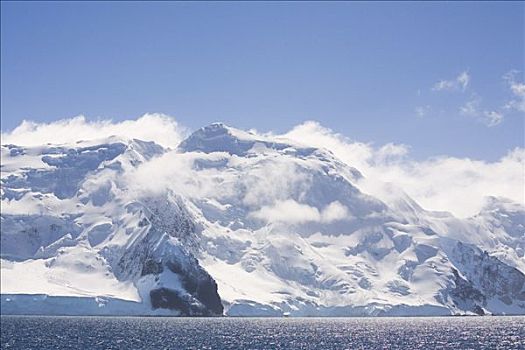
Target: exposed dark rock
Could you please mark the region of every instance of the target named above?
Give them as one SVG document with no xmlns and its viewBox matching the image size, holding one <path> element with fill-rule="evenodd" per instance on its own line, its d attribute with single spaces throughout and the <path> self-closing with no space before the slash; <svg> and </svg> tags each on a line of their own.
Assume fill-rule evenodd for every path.
<svg viewBox="0 0 525 350">
<path fill-rule="evenodd" d="M 193 264 L 186 265 L 184 266 L 176 261 L 169 261 L 166 265 L 171 271 L 178 274 L 185 289 L 209 310 L 213 314 L 218 315 L 222 315 L 223 311 L 223 307 L 217 289 L 217 284 L 209 274 L 200 266 L 195 258 L 189 257 L 193 260 Z"/>
<path fill-rule="evenodd" d="M 454 250 L 455 262 L 457 266 L 469 268 L 462 268 L 462 274 L 478 288 L 487 298 L 498 297 L 512 300 L 525 301 L 525 276 L 521 271 L 502 262 L 494 256 L 492 256 L 476 247 L 459 242 Z"/>
<path fill-rule="evenodd" d="M 191 295 L 182 291 L 179 291 L 163 287 L 163 288 L 154 289 L 150 291 L 150 298 L 152 306 L 155 310 L 160 308 L 165 309 L 176 310 L 180 312 L 182 316 L 216 316 L 222 314 L 222 304 L 220 313 L 215 312 L 197 300 Z"/>
<path fill-rule="evenodd" d="M 180 312 L 184 316 L 189 316 L 193 314 L 190 309 L 191 303 L 191 299 L 187 296 L 181 296 L 177 291 L 166 288 L 158 288 L 150 291 L 150 298 L 152 306 L 155 310 L 160 308 L 165 309 L 176 310 Z"/>
<path fill-rule="evenodd" d="M 487 305 L 488 301 L 492 299 L 498 299 L 506 305 L 518 304 L 525 300 L 525 276 L 521 271 L 502 262 L 498 259 L 472 245 L 459 242 L 453 247 L 452 254 L 448 255 L 453 258 L 453 262 L 457 269 L 452 270 L 454 277 L 454 286 L 449 294 L 457 307 L 462 310 L 474 312 L 478 314 L 484 314 L 484 309 Z"/>
<path fill-rule="evenodd" d="M 410 281 L 412 277 L 413 273 L 415 269 L 418 265 L 418 262 L 409 260 L 406 260 L 404 264 L 398 268 L 398 275 L 406 281 Z"/>
<path fill-rule="evenodd" d="M 141 276 L 144 276 L 150 274 L 159 274 L 163 271 L 163 267 L 162 263 L 155 261 L 152 259 L 146 259 L 146 260 L 143 264 L 142 270 L 141 272 Z"/>
<path fill-rule="evenodd" d="M 150 223 L 148 219 L 144 217 L 144 218 L 139 221 L 138 226 L 139 227 L 141 228 L 148 225 L 149 223 L 150 225 Z"/>
<path fill-rule="evenodd" d="M 451 296 L 454 303 L 458 308 L 467 311 L 471 311 L 481 315 L 485 313 L 484 312 L 481 306 L 486 304 L 486 297 L 477 289 L 476 289 L 472 283 L 461 277 L 456 269 L 452 269 L 454 276 L 454 281 L 455 285 L 454 289 L 450 292 L 450 296 Z"/>
</svg>

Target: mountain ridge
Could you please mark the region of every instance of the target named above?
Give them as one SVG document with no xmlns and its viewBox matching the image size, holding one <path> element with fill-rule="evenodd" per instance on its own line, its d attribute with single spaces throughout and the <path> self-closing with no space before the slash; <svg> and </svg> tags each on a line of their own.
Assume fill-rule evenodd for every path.
<svg viewBox="0 0 525 350">
<path fill-rule="evenodd" d="M 83 141 L 73 145 L 29 147 L 2 145 L 2 309 L 10 313 L 39 312 L 38 300 L 28 303 L 23 295 L 35 294 L 51 296 L 57 311 L 64 310 L 64 297 L 85 297 L 104 300 L 100 313 L 122 313 L 118 300 L 134 301 L 131 314 L 273 316 L 288 314 L 295 316 L 495 314 L 525 314 L 525 283 L 523 253 L 525 246 L 525 212 L 523 205 L 501 198 L 491 198 L 477 216 L 461 220 L 450 214 L 429 212 L 393 184 L 386 185 L 388 196 L 379 198 L 363 192 L 359 184 L 364 175 L 326 150 L 305 146 L 271 135 L 259 135 L 215 123 L 198 130 L 181 142 L 176 149 L 168 149 L 151 142 L 116 137 L 99 141 Z M 94 312 L 93 306 L 79 306 L 77 314 Z M 20 276 L 24 274 L 39 282 L 35 285 Z"/>
</svg>

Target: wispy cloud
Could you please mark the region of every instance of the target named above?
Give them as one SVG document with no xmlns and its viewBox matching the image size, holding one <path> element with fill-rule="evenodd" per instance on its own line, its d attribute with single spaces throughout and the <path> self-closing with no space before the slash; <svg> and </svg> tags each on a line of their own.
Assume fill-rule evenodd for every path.
<svg viewBox="0 0 525 350">
<path fill-rule="evenodd" d="M 277 201 L 272 205 L 264 206 L 258 210 L 251 213 L 250 216 L 266 222 L 276 223 L 297 224 L 312 222 L 330 223 L 336 221 L 350 218 L 348 209 L 338 201 L 334 201 L 321 210 L 306 204 L 299 203 L 291 198 L 283 201 Z"/>
<path fill-rule="evenodd" d="M 521 112 L 525 112 L 525 84 L 517 80 L 517 75 L 520 73 L 516 70 L 512 70 L 504 75 L 503 78 L 507 83 L 509 88 L 512 95 L 511 99 L 505 104 L 505 109 L 512 109 Z"/>
<path fill-rule="evenodd" d="M 416 106 L 414 110 L 414 111 L 416 115 L 417 116 L 421 118 L 427 116 L 430 111 L 430 107 L 429 105 L 425 105 L 423 106 Z"/>
<path fill-rule="evenodd" d="M 501 112 L 494 110 L 484 110 L 482 107 L 482 99 L 477 94 L 473 94 L 470 100 L 466 101 L 464 105 L 460 106 L 459 111 L 461 115 L 474 118 L 478 122 L 482 123 L 488 127 L 493 127 L 498 125 L 503 122 L 505 116 Z"/>
<path fill-rule="evenodd" d="M 481 99 L 479 96 L 474 94 L 471 98 L 471 99 L 467 101 L 461 106 L 459 110 L 460 114 L 466 116 L 475 117 L 480 115 L 480 111 Z"/>
<path fill-rule="evenodd" d="M 465 91 L 469 85 L 471 77 L 467 71 L 462 71 L 456 78 L 449 80 L 441 80 L 434 84 L 431 90 L 438 91 Z"/>
<path fill-rule="evenodd" d="M 512 96 L 505 104 L 486 106 L 482 98 L 477 94 L 475 90 L 469 87 L 471 79 L 471 77 L 468 71 L 464 71 L 455 78 L 450 80 L 442 80 L 433 85 L 432 91 L 459 91 L 464 92 L 468 89 L 470 92 L 470 97 L 461 105 L 457 109 L 460 115 L 468 117 L 490 128 L 501 124 L 505 119 L 505 115 L 513 111 L 525 112 L 525 84 L 517 80 L 518 71 L 512 70 L 504 75 L 503 78 L 507 84 Z M 424 116 L 430 108 L 428 105 L 426 108 L 420 106 L 415 108 L 416 116 L 420 117 Z"/>
<path fill-rule="evenodd" d="M 500 124 L 504 119 L 504 118 L 503 114 L 496 111 L 484 111 L 481 119 L 480 119 L 483 123 L 489 127 L 492 127 Z"/>
</svg>

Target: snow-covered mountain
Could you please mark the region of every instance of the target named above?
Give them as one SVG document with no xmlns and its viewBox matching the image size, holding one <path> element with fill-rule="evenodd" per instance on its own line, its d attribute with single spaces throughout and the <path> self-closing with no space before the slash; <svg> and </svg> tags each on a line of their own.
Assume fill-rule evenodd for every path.
<svg viewBox="0 0 525 350">
<path fill-rule="evenodd" d="M 525 205 L 492 196 L 478 215 L 464 220 L 447 213 L 426 211 L 394 184 L 384 184 L 380 196 L 372 196 L 363 190 L 364 175 L 326 150 L 301 145 L 281 137 L 245 132 L 216 123 L 196 131 L 175 149 L 166 149 L 152 142 L 113 137 L 102 140 L 79 141 L 75 144 L 29 147 L 3 144 L 1 152 L 1 306 L 4 313 L 77 314 L 221 315 L 316 316 L 383 315 L 525 314 Z"/>
</svg>

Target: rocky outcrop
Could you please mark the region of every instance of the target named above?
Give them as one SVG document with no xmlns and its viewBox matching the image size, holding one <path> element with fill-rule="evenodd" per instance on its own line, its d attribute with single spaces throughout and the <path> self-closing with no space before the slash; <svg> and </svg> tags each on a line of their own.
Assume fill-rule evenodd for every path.
<svg viewBox="0 0 525 350">
<path fill-rule="evenodd" d="M 453 262 L 460 270 L 453 269 L 454 281 L 455 285 L 450 294 L 455 305 L 460 309 L 474 312 L 478 314 L 484 314 L 484 309 L 491 309 L 491 304 L 498 303 L 502 303 L 507 306 L 516 306 L 519 308 L 525 308 L 525 276 L 522 272 L 515 268 L 507 265 L 485 251 L 482 251 L 478 248 L 461 242 L 457 242 L 450 255 Z"/>
</svg>

